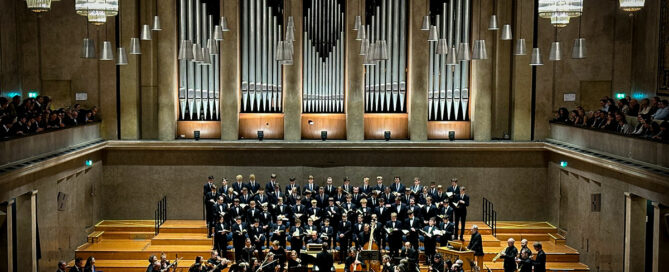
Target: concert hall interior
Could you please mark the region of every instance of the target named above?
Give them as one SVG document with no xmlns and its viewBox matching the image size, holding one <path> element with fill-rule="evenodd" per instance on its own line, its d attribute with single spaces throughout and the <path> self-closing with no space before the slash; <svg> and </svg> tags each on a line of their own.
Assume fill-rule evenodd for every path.
<svg viewBox="0 0 669 272">
<path fill-rule="evenodd" d="M 669 272 L 669 0 L 0 0 L 0 271 L 149 272 L 333 272 L 586 271 Z"/>
</svg>

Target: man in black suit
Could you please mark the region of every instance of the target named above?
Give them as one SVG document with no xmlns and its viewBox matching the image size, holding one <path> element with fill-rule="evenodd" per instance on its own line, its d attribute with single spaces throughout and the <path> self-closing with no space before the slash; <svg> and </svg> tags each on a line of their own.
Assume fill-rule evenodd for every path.
<svg viewBox="0 0 669 272">
<path fill-rule="evenodd" d="M 277 184 L 276 177 L 277 179 L 277 175 L 273 173 L 270 177 L 270 181 L 265 185 L 265 191 L 269 194 L 275 191 L 275 188 Z"/>
<path fill-rule="evenodd" d="M 294 177 L 290 177 L 289 179 L 289 183 L 285 188 L 285 194 L 287 195 L 291 195 L 294 189 L 296 190 L 296 194 L 298 194 L 298 196 L 301 192 L 300 186 L 296 184 L 296 178 Z"/>
<path fill-rule="evenodd" d="M 74 266 L 71 267 L 69 271 L 72 272 L 82 272 L 84 264 L 83 265 L 83 260 L 81 257 L 77 257 L 76 259 L 75 257 L 75 262 Z M 149 260 L 150 264 L 148 268 L 147 267 L 147 271 L 152 271 L 153 265 L 153 264 L 155 261 L 155 256 L 152 256 L 153 259 L 153 263 L 151 260 L 152 260 L 150 257 Z"/>
<path fill-rule="evenodd" d="M 333 185 L 333 181 L 332 177 L 327 177 L 326 181 L 326 185 L 322 188 L 324 188 L 324 193 L 329 196 L 333 196 L 336 194 L 337 190 L 337 186 Z"/>
<path fill-rule="evenodd" d="M 227 256 L 227 252 L 228 234 L 229 231 L 226 225 L 223 217 L 220 217 L 218 223 L 214 225 L 214 250 L 218 251 L 219 256 Z"/>
<path fill-rule="evenodd" d="M 401 181 L 399 176 L 395 176 L 394 179 L 394 183 L 390 185 L 391 192 L 395 192 L 400 194 L 404 193 L 404 192 L 406 188 L 402 183 L 401 185 Z"/>
<path fill-rule="evenodd" d="M 514 245 L 515 240 L 513 238 L 509 238 L 507 242 L 508 243 L 508 247 L 501 253 L 501 258 L 505 259 L 504 260 L 504 271 L 507 272 L 515 272 L 517 268 L 517 266 L 515 260 L 518 254 L 518 250 L 517 249 Z"/>
<path fill-rule="evenodd" d="M 406 218 L 406 214 L 407 210 L 406 205 L 403 203 L 402 202 L 400 198 L 396 198 L 395 201 L 395 205 L 394 203 L 391 207 L 391 212 L 396 213 L 399 219 L 400 218 Z"/>
<path fill-rule="evenodd" d="M 235 217 L 235 223 L 231 230 L 233 234 L 233 244 L 235 252 L 235 260 L 241 260 L 241 255 L 247 236 L 247 227 L 246 223 L 242 222 L 241 216 Z"/>
<path fill-rule="evenodd" d="M 481 235 L 478 231 L 478 227 L 477 225 L 473 225 L 471 231 L 471 236 L 470 241 L 467 247 L 469 249 L 473 251 L 474 251 L 475 260 L 477 264 L 477 265 L 482 266 L 482 262 L 484 254 L 482 246 L 482 239 Z"/>
<path fill-rule="evenodd" d="M 353 234 L 353 227 L 350 221 L 347 220 L 347 213 L 342 213 L 341 220 L 338 225 L 338 234 L 339 248 L 340 264 L 344 261 L 346 255 L 345 253 L 346 249 L 350 247 L 351 243 L 350 242 L 352 238 Z"/>
<path fill-rule="evenodd" d="M 413 248 L 410 242 L 406 242 L 405 245 L 404 249 L 402 250 L 401 257 L 407 260 L 408 260 L 408 270 L 406 271 L 419 271 L 418 268 L 418 262 L 419 254 L 417 250 Z"/>
<path fill-rule="evenodd" d="M 546 255 L 542 248 L 542 244 L 539 242 L 535 242 L 534 244 L 534 248 L 536 252 L 536 256 L 534 261 L 532 261 L 532 264 L 535 272 L 545 272 L 546 270 Z"/>
<path fill-rule="evenodd" d="M 242 175 L 238 175 L 236 176 L 236 180 L 232 185 L 232 187 L 237 194 L 241 194 L 243 188 L 245 188 L 245 186 L 243 182 L 243 177 Z"/>
<path fill-rule="evenodd" d="M 445 216 L 444 216 L 442 220 L 442 222 L 439 226 L 439 228 L 443 233 L 441 237 L 440 238 L 440 243 L 442 247 L 448 245 L 448 241 L 452 240 L 453 238 L 454 226 L 449 217 Z"/>
<path fill-rule="evenodd" d="M 451 181 L 451 186 L 448 187 L 446 191 L 447 193 L 451 193 L 452 194 L 449 198 L 450 202 L 454 202 L 454 196 L 460 193 L 460 188 L 457 183 L 458 182 L 457 178 L 452 178 Z"/>
<path fill-rule="evenodd" d="M 390 253 L 393 258 L 399 256 L 399 252 L 402 245 L 402 223 L 397 220 L 398 215 L 394 211 L 391 215 L 391 220 L 387 222 L 385 227 L 388 234 L 388 240 L 390 248 Z"/>
<path fill-rule="evenodd" d="M 334 264 L 333 255 L 328 252 L 328 248 L 327 243 L 323 243 L 322 251 L 316 255 L 316 262 L 315 266 L 318 267 L 319 272 L 328 272 L 332 271 Z M 340 250 L 341 251 L 346 251 L 345 247 L 344 249 Z"/>
<path fill-rule="evenodd" d="M 308 176 L 307 184 L 303 186 L 303 191 L 307 191 L 308 190 L 312 192 L 312 193 L 318 191 L 318 184 L 317 186 L 314 182 L 314 177 L 311 175 Z"/>
<path fill-rule="evenodd" d="M 458 236 L 458 230 L 460 230 L 459 234 L 460 240 L 464 241 L 463 237 L 465 230 L 465 225 L 467 213 L 467 206 L 469 206 L 469 196 L 465 194 L 466 188 L 461 186 L 460 194 L 456 195 L 454 199 L 455 207 L 454 211 L 455 217 L 455 235 Z"/>
<path fill-rule="evenodd" d="M 315 199 L 317 202 L 318 207 L 321 208 L 321 209 L 326 207 L 328 202 L 328 197 L 329 197 L 325 192 L 325 187 L 320 187 L 318 190 L 318 192 L 315 197 Z"/>
<path fill-rule="evenodd" d="M 205 183 L 203 193 L 205 195 L 211 191 L 211 187 L 214 186 L 214 177 L 209 175 L 207 183 Z"/>
<path fill-rule="evenodd" d="M 254 194 L 260 189 L 260 185 L 256 180 L 256 178 L 254 174 L 250 174 L 249 178 L 249 182 L 246 184 L 245 185 L 247 188 L 250 194 Z"/>
<path fill-rule="evenodd" d="M 428 221 L 428 225 L 423 228 L 424 245 L 424 249 L 426 257 L 426 264 L 429 265 L 433 259 L 436 252 L 436 248 L 437 238 L 434 232 L 439 229 L 436 225 L 436 219 L 432 216 Z"/>
<path fill-rule="evenodd" d="M 408 243 L 409 241 L 411 247 L 417 250 L 419 245 L 418 241 L 419 239 L 418 230 L 422 229 L 421 222 L 421 220 L 416 219 L 414 214 L 412 211 L 408 211 L 407 214 L 409 218 L 404 221 L 403 225 L 404 229 L 408 231 L 408 234 L 405 235 Z"/>
</svg>

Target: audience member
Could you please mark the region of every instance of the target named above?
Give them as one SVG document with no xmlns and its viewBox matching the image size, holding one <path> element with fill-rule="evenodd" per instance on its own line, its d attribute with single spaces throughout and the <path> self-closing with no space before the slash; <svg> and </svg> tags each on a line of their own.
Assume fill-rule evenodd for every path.
<svg viewBox="0 0 669 272">
<path fill-rule="evenodd" d="M 666 100 L 661 100 L 657 102 L 657 109 L 653 115 L 652 114 L 653 120 L 668 120 L 669 118 L 669 101 L 665 99 Z"/>
<path fill-rule="evenodd" d="M 46 96 L 40 96 L 26 99 L 21 103 L 21 96 L 14 96 L 11 101 L 4 97 L 0 97 L 0 139 L 4 139 L 13 137 L 33 134 L 42 132 L 48 129 L 57 129 L 85 124 L 95 121 L 98 109 L 95 106 L 90 109 L 82 109 L 80 105 L 76 104 L 68 108 L 63 108 L 55 110 L 51 109 L 51 99 Z"/>
</svg>

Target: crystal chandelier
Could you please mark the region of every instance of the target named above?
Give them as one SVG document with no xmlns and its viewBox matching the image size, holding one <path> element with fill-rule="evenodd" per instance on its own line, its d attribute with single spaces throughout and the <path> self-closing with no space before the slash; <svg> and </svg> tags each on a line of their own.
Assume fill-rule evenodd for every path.
<svg viewBox="0 0 669 272">
<path fill-rule="evenodd" d="M 31 11 L 35 13 L 40 13 L 47 12 L 51 9 L 51 5 L 52 1 L 50 0 L 26 0 L 27 6 L 27 8 Z"/>
<path fill-rule="evenodd" d="M 645 4 L 645 0 L 620 0 L 620 8 L 624 11 L 629 12 L 633 12 L 638 11 L 643 8 Z"/>
<path fill-rule="evenodd" d="M 581 16 L 583 9 L 583 0 L 539 0 L 538 7 L 538 15 L 542 18 L 550 19 L 552 24 L 556 27 L 564 27 L 568 24 L 570 19 Z"/>
<path fill-rule="evenodd" d="M 119 0 L 75 0 L 75 9 L 78 14 L 87 17 L 89 22 L 98 25 L 104 24 L 106 21 L 106 17 L 111 16 L 117 16 L 119 9 Z"/>
</svg>

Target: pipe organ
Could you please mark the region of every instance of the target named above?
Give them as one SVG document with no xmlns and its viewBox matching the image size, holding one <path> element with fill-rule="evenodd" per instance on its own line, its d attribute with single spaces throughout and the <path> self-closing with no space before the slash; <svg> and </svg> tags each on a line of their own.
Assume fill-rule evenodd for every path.
<svg viewBox="0 0 669 272">
<path fill-rule="evenodd" d="M 248 113 L 282 113 L 282 80 L 283 76 L 281 64 L 275 60 L 276 47 L 278 42 L 282 40 L 283 15 L 284 11 L 283 0 L 241 0 L 240 4 L 241 16 L 241 81 L 241 112 Z"/>
<path fill-rule="evenodd" d="M 371 65 L 365 65 L 364 87 L 365 91 L 365 113 L 406 113 L 407 75 L 407 45 L 409 9 L 407 0 L 366 0 L 365 15 L 365 29 L 370 45 L 380 41 L 385 41 L 388 46 L 388 59 L 377 61 Z"/>
<path fill-rule="evenodd" d="M 437 42 L 430 42 L 428 88 L 428 115 L 429 121 L 457 121 L 468 120 L 469 90 L 470 67 L 469 62 L 460 60 L 454 65 L 447 64 L 447 54 L 437 54 Z M 458 49 L 461 43 L 469 43 L 470 21 L 470 8 L 471 0 L 430 0 L 430 16 L 431 24 L 436 25 L 440 39 L 446 39 L 449 47 Z"/>
<path fill-rule="evenodd" d="M 185 58 L 179 60 L 179 120 L 192 120 L 203 121 L 220 120 L 220 106 L 219 102 L 220 92 L 220 56 L 218 50 L 218 43 L 213 39 L 214 21 L 214 14 L 218 14 L 217 7 L 212 7 L 213 12 L 209 11 L 207 4 L 199 0 L 179 0 L 179 35 L 180 41 L 187 41 L 187 43 L 181 42 L 183 44 L 193 45 L 193 55 L 199 55 L 203 58 Z"/>
<path fill-rule="evenodd" d="M 303 113 L 344 113 L 344 68 L 345 62 L 344 58 L 345 52 L 345 0 L 304 0 L 303 63 L 304 70 L 302 79 L 303 89 Z"/>
</svg>

